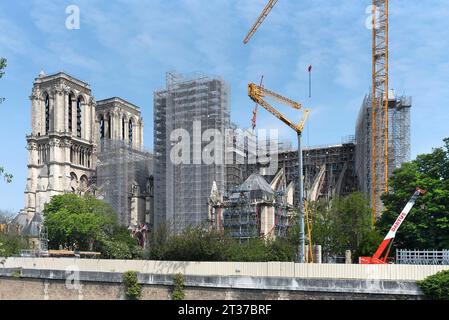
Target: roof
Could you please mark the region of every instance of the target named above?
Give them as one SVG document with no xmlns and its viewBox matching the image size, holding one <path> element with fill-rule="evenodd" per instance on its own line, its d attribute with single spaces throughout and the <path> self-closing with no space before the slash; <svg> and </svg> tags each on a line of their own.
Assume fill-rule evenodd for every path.
<svg viewBox="0 0 449 320">
<path fill-rule="evenodd" d="M 274 194 L 273 190 L 266 180 L 261 175 L 254 173 L 241 185 L 240 189 L 243 191 L 262 191 L 266 192 L 270 194 Z"/>
<path fill-rule="evenodd" d="M 254 199 L 260 199 L 269 200 L 273 199 L 275 193 L 271 187 L 265 179 L 261 175 L 254 173 L 239 187 L 239 191 L 232 194 L 230 199 L 235 199 L 240 198 L 242 192 L 249 193 L 249 198 Z"/>
<path fill-rule="evenodd" d="M 30 223 L 23 229 L 22 234 L 35 237 L 39 236 L 40 230 L 42 223 L 43 222 L 42 217 L 39 213 L 35 213 Z"/>
</svg>

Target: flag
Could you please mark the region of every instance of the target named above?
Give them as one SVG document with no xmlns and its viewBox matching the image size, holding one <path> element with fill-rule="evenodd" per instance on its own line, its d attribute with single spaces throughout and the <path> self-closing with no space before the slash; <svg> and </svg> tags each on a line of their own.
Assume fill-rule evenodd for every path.
<svg viewBox="0 0 449 320">
<path fill-rule="evenodd" d="M 309 65 L 308 70 L 309 74 L 312 70 L 312 65 Z"/>
</svg>

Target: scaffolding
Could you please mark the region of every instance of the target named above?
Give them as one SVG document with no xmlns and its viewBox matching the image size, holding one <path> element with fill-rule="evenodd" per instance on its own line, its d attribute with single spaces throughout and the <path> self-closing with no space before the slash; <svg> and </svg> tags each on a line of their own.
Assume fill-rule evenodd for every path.
<svg viewBox="0 0 449 320">
<path fill-rule="evenodd" d="M 242 242 L 259 237 L 260 223 L 260 213 L 257 206 L 257 203 L 252 203 L 248 192 L 236 190 L 238 197 L 232 199 L 226 202 L 223 212 L 223 222 L 224 230 L 230 234 L 233 238 L 238 239 Z"/>
<path fill-rule="evenodd" d="M 153 157 L 151 153 L 136 148 L 121 140 L 102 139 L 100 143 L 100 149 L 98 155 L 96 174 L 94 178 L 97 196 L 110 204 L 117 213 L 120 224 L 128 227 L 131 223 L 132 197 L 144 200 L 149 196 L 148 183 L 150 183 L 153 172 Z M 145 221 L 145 216 L 140 216 L 139 221 Z M 145 212 L 145 208 L 138 212 Z"/>
<path fill-rule="evenodd" d="M 409 250 L 396 250 L 396 263 L 406 265 L 449 265 L 449 250 L 436 251 L 436 250 L 423 251 Z"/>
<path fill-rule="evenodd" d="M 336 197 L 344 196 L 357 190 L 357 180 L 355 170 L 355 145 L 352 138 L 348 138 L 341 144 L 307 148 L 303 150 L 305 189 L 305 198 L 309 201 L 317 201 L 321 199 L 329 201 Z M 279 167 L 284 168 L 288 182 L 297 181 L 298 156 L 296 151 L 285 151 L 278 154 Z M 295 203 L 297 203 L 297 194 L 295 198 Z"/>
<path fill-rule="evenodd" d="M 186 75 L 181 75 L 174 73 L 167 73 L 165 90 L 155 92 L 154 98 L 155 106 L 154 111 L 155 143 L 155 182 L 158 187 L 155 193 L 155 205 L 157 224 L 167 223 L 173 228 L 175 233 L 182 231 L 188 226 L 197 226 L 207 221 L 208 209 L 208 197 L 210 185 L 215 181 L 220 191 L 224 192 L 225 182 L 225 150 L 224 145 L 225 131 L 230 125 L 230 85 L 220 78 L 212 77 L 197 73 Z M 188 138 L 190 148 L 188 156 L 189 162 L 177 164 L 171 158 L 171 151 L 180 138 Z M 213 141 L 204 142 L 202 137 L 205 132 L 218 131 L 222 136 L 222 142 L 214 141 L 213 150 L 207 150 Z M 203 153 L 214 154 L 216 160 L 211 164 L 206 164 L 203 158 Z M 171 137 L 177 129 L 183 129 L 189 137 Z"/>
<path fill-rule="evenodd" d="M 281 191 L 277 192 L 262 190 L 258 188 L 258 185 L 251 189 L 247 188 L 249 186 L 244 184 L 241 188 L 236 188 L 231 195 L 225 202 L 223 212 L 223 224 L 224 230 L 230 234 L 234 238 L 242 242 L 248 241 L 250 239 L 270 237 L 281 238 L 286 238 L 288 235 L 288 230 L 290 226 L 290 213 L 292 209 L 287 202 L 285 192 Z M 271 211 L 274 215 L 274 222 L 273 227 L 264 235 L 262 224 L 262 210 L 267 213 Z M 260 175 L 259 179 L 264 179 Z"/>
<path fill-rule="evenodd" d="M 411 155 L 411 135 L 410 118 L 412 103 L 412 98 L 407 96 L 397 97 L 393 91 L 389 92 L 389 148 L 388 160 L 389 172 L 389 176 L 393 175 L 394 170 L 400 168 L 403 163 L 410 161 Z M 371 110 L 372 106 L 370 94 L 365 97 L 360 110 L 356 126 L 356 150 L 355 159 L 356 173 L 358 180 L 360 190 L 368 194 L 372 194 L 372 184 L 373 180 L 372 171 L 373 166 L 372 159 L 372 114 Z M 384 182 L 379 174 L 375 180 L 377 184 L 378 193 L 376 203 L 371 200 L 371 205 L 377 207 L 379 215 L 383 212 L 383 207 L 380 198 L 383 192 L 383 186 Z M 379 144 L 378 148 L 382 147 Z"/>
</svg>

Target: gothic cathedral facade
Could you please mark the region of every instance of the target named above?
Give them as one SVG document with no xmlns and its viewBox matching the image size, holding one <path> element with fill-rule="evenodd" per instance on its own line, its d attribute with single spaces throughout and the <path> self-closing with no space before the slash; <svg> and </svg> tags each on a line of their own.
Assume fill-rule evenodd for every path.
<svg viewBox="0 0 449 320">
<path fill-rule="evenodd" d="M 42 71 L 34 81 L 31 98 L 32 131 L 27 137 L 28 159 L 28 174 L 25 192 L 25 206 L 16 220 L 25 233 L 36 233 L 32 225 L 41 223 L 45 204 L 50 202 L 52 196 L 70 193 L 82 195 L 88 192 L 95 195 L 99 188 L 97 184 L 97 163 L 101 157 L 101 149 L 105 141 L 121 143 L 126 146 L 127 153 L 137 153 L 146 159 L 151 156 L 143 151 L 143 121 L 139 108 L 119 98 L 96 101 L 88 84 L 62 72 L 47 77 Z M 124 190 L 120 196 L 124 198 L 123 202 L 131 202 L 127 195 L 133 194 L 135 202 L 140 200 L 141 205 L 113 207 L 118 211 L 120 222 L 127 226 L 149 222 L 152 201 L 147 191 L 151 189 L 148 185 L 152 180 L 150 170 L 143 168 L 144 176 L 139 182 L 129 186 L 130 190 Z M 136 211 L 140 210 L 146 212 L 119 212 L 119 210 Z M 142 194 L 134 194 L 137 186 Z M 123 182 L 114 181 L 115 186 Z M 101 198 L 108 198 L 103 194 Z M 110 198 L 117 198 L 116 194 Z M 106 185 L 111 185 L 110 180 Z"/>
</svg>

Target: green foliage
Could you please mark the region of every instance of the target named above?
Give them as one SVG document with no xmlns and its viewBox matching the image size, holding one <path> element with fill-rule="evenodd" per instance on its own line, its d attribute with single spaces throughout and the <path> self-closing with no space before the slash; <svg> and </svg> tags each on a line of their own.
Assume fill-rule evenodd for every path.
<svg viewBox="0 0 449 320">
<path fill-rule="evenodd" d="M 377 231 L 373 230 L 371 232 L 364 234 L 364 235 L 360 244 L 355 251 L 353 255 L 354 259 L 354 261 L 358 261 L 360 256 L 361 257 L 368 257 L 373 256 L 373 255 L 376 251 L 381 243 L 383 239 L 381 235 L 380 235 Z"/>
<path fill-rule="evenodd" d="M 173 279 L 173 283 L 172 300 L 184 300 L 185 298 L 185 294 L 184 290 L 185 284 L 185 280 L 183 274 L 179 274 L 181 273 L 174 275 Z"/>
<path fill-rule="evenodd" d="M 4 58 L 0 58 L 0 80 L 3 77 L 4 73 L 4 69 L 6 68 L 7 64 L 7 60 Z M 1 97 L 0 98 L 0 104 L 4 102 L 5 98 Z M 0 169 L 0 177 L 2 172 L 2 170 L 1 166 Z M 5 174 L 5 176 L 8 181 L 8 176 L 7 178 Z M 9 175 L 10 179 L 11 178 L 13 177 Z"/>
<path fill-rule="evenodd" d="M 101 252 L 103 258 L 120 259 L 132 259 L 141 257 L 142 253 L 137 244 L 137 241 L 131 237 L 127 229 L 119 225 L 117 221 L 117 215 L 110 205 L 91 196 L 80 197 L 73 194 L 66 194 L 53 197 L 50 203 L 45 206 L 44 213 L 44 223 L 48 230 L 49 242 L 50 249 L 58 249 L 60 245 L 71 244 L 76 243 L 79 250 L 93 250 Z"/>
<path fill-rule="evenodd" d="M 13 276 L 15 278 L 21 278 L 22 276 L 22 270 L 23 269 L 19 268 L 15 270 L 14 269 Z"/>
<path fill-rule="evenodd" d="M 0 234 L 0 257 L 8 257 L 20 254 L 20 251 L 24 249 L 28 249 L 29 247 L 27 242 L 24 238 L 19 235 L 11 234 Z"/>
<path fill-rule="evenodd" d="M 146 258 L 153 260 L 180 261 L 225 261 L 248 262 L 283 261 L 293 261 L 295 256 L 295 244 L 287 239 L 279 239 L 266 241 L 262 239 L 253 239 L 240 243 L 228 235 L 220 232 L 208 230 L 200 227 L 196 228 L 189 228 L 182 233 L 175 235 L 171 235 L 167 227 L 163 227 L 150 235 L 147 245 Z"/>
<path fill-rule="evenodd" d="M 166 226 L 150 235 L 147 247 L 146 258 L 153 260 L 184 261 L 223 261 L 246 262 L 280 262 L 295 261 L 299 244 L 299 228 L 296 222 L 292 220 L 292 225 L 286 239 L 278 238 L 274 240 L 252 239 L 241 243 L 228 235 L 220 232 L 207 230 L 206 228 L 189 228 L 185 232 L 172 236 Z M 368 200 L 362 193 L 355 193 L 341 199 L 335 199 L 331 208 L 325 203 L 315 203 L 310 206 L 313 213 L 313 243 L 322 245 L 326 255 L 343 255 L 347 249 L 355 252 L 355 258 L 367 252 L 371 255 L 380 243 L 381 239 L 372 226 L 371 213 Z"/>
<path fill-rule="evenodd" d="M 4 58 L 0 58 L 0 80 L 3 76 L 4 74 L 4 69 L 6 68 L 7 64 L 7 60 Z"/>
<path fill-rule="evenodd" d="M 9 174 L 10 173 L 5 172 L 4 168 L 0 166 L 0 177 L 3 176 L 7 183 L 11 183 L 13 179 L 13 175 Z"/>
<path fill-rule="evenodd" d="M 446 270 L 429 277 L 422 281 L 418 282 L 418 285 L 422 290 L 428 299 L 435 300 L 449 300 L 449 271 Z"/>
<path fill-rule="evenodd" d="M 431 154 L 419 155 L 415 161 L 403 165 L 401 169 L 395 171 L 390 180 L 390 192 L 382 197 L 386 209 L 382 217 L 376 225 L 383 235 L 389 230 L 417 187 L 423 188 L 429 192 L 425 195 L 420 197 L 399 231 L 395 241 L 394 248 L 425 250 L 429 249 L 440 250 L 449 248 L 449 139 L 445 139 L 445 147 L 435 149 Z"/>
<path fill-rule="evenodd" d="M 356 192 L 345 197 L 333 200 L 332 205 L 322 202 L 311 204 L 311 208 L 313 219 L 313 242 L 322 245 L 324 256 L 343 256 L 346 250 L 351 250 L 354 254 L 356 260 L 360 254 L 368 252 L 372 255 L 371 249 L 380 243 L 380 237 L 373 228 L 371 217 L 371 211 L 368 200 L 364 194 Z"/>
<path fill-rule="evenodd" d="M 141 284 L 138 283 L 137 272 L 133 271 L 128 271 L 123 274 L 123 280 L 125 287 L 125 294 L 128 300 L 139 300 L 141 296 L 142 288 Z"/>
<path fill-rule="evenodd" d="M 142 249 L 138 246 L 136 240 L 129 236 L 129 232 L 126 228 L 122 227 L 116 227 L 114 231 L 111 235 L 101 232 L 98 237 L 97 248 L 102 254 L 103 258 L 114 259 L 121 259 L 125 260 L 138 259 L 143 257 L 143 253 Z"/>
</svg>

